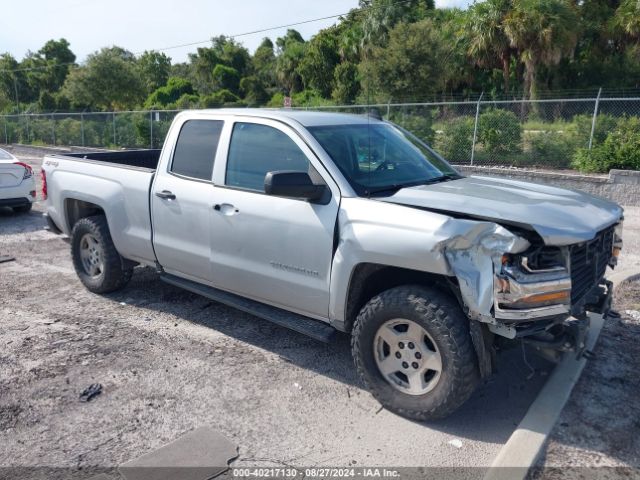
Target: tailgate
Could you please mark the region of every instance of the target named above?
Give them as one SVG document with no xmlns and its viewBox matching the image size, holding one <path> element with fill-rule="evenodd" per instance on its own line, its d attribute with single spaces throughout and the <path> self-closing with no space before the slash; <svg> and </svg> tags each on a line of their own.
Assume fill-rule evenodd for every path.
<svg viewBox="0 0 640 480">
<path fill-rule="evenodd" d="M 5 187 L 14 187 L 20 185 L 25 176 L 27 169 L 20 164 L 15 163 L 11 162 L 0 162 L 0 188 Z"/>
</svg>

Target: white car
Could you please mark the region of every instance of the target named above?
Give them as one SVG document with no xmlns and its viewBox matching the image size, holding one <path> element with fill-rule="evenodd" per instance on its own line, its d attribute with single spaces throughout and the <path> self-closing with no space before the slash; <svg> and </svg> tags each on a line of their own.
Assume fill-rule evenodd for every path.
<svg viewBox="0 0 640 480">
<path fill-rule="evenodd" d="M 27 212 L 31 210 L 32 204 L 36 197 L 36 189 L 34 176 L 32 166 L 18 160 L 15 156 L 4 150 L 0 149 L 0 207 L 10 207 L 17 212 Z"/>
</svg>

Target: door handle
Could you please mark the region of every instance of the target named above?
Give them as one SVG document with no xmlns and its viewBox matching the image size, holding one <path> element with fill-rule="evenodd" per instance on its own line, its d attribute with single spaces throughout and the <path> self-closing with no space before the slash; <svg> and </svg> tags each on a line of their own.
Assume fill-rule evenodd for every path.
<svg viewBox="0 0 640 480">
<path fill-rule="evenodd" d="M 223 204 L 214 204 L 213 209 L 221 213 L 226 216 L 230 216 L 239 213 L 239 211 L 234 205 L 226 203 L 221 203 Z"/>
<path fill-rule="evenodd" d="M 162 190 L 164 191 L 154 193 L 156 196 L 163 199 L 175 200 L 176 199 L 176 195 L 175 195 L 170 191 L 166 190 Z"/>
</svg>

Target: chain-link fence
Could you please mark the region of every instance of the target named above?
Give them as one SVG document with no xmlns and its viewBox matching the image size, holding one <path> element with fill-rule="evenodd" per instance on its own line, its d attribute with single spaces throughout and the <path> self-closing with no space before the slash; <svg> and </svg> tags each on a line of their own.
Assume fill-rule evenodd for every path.
<svg viewBox="0 0 640 480">
<path fill-rule="evenodd" d="M 297 108 L 359 114 L 364 114 L 374 109 L 384 118 L 402 126 L 427 142 L 454 164 L 473 165 L 557 168 L 570 168 L 576 156 L 605 142 L 610 133 L 630 124 L 640 127 L 640 97 L 622 98 L 598 98 L 579 98 L 531 100 L 483 100 L 473 101 L 306 107 Z M 177 111 L 129 111 L 124 112 L 29 114 L 0 116 L 0 142 L 50 145 L 119 148 L 159 148 Z"/>
<path fill-rule="evenodd" d="M 79 146 L 113 148 L 160 148 L 177 110 L 169 111 L 139 111 L 27 114 L 0 116 L 0 142 L 7 144 L 26 144 L 64 146 Z"/>
</svg>

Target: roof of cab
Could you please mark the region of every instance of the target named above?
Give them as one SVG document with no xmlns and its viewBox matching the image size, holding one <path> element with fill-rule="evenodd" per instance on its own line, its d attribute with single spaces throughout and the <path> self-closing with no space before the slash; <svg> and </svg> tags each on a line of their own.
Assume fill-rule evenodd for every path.
<svg viewBox="0 0 640 480">
<path fill-rule="evenodd" d="M 368 117 L 364 115 L 359 115 L 331 112 L 306 111 L 287 109 L 263 109 L 247 108 L 245 109 L 238 108 L 234 109 L 225 109 L 205 110 L 210 113 L 249 116 L 284 121 L 293 120 L 306 127 L 333 125 L 358 124 L 379 123 L 381 122 L 372 117 Z"/>
</svg>

